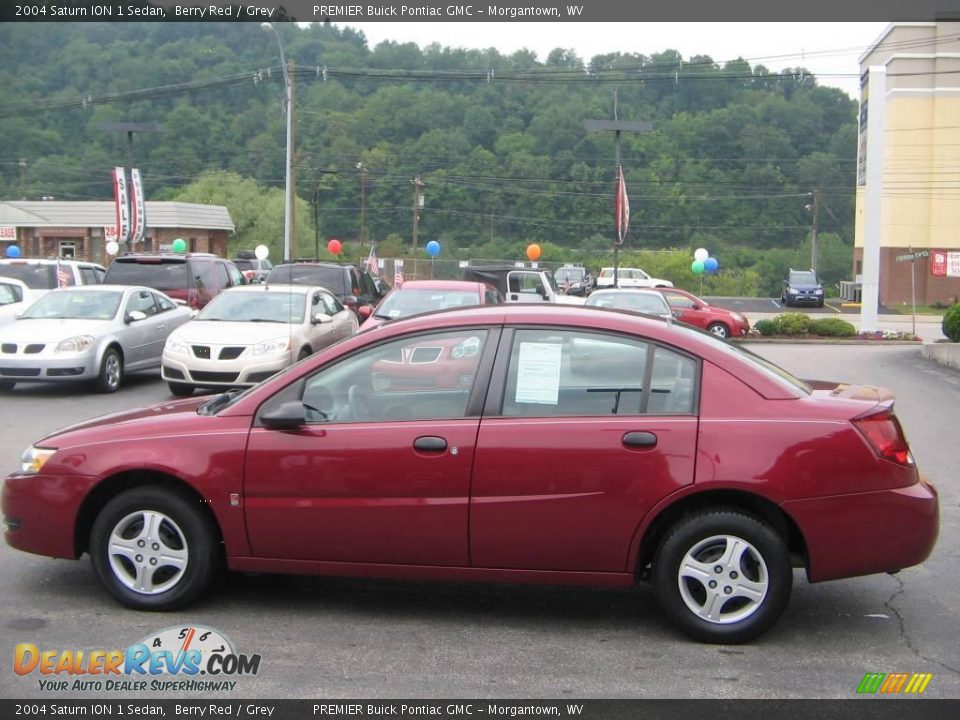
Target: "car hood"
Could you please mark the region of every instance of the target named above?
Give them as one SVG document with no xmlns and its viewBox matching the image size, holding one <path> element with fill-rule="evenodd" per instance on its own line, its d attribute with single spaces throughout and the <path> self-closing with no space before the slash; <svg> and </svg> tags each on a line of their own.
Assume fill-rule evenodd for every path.
<svg viewBox="0 0 960 720">
<path fill-rule="evenodd" d="M 576 305 L 584 305 L 586 301 L 586 298 L 579 297 L 573 296 L 561 295 L 557 295 L 554 300 L 557 304 Z"/>
<path fill-rule="evenodd" d="M 18 343 L 48 343 L 59 342 L 65 339 L 79 335 L 90 335 L 97 337 L 111 329 L 114 320 L 45 319 L 25 319 L 21 318 L 0 328 L 0 341 Z"/>
<path fill-rule="evenodd" d="M 123 426 L 141 423 L 165 416 L 188 415 L 196 416 L 196 408 L 210 400 L 211 395 L 169 402 L 146 407 L 105 415 L 62 428 L 38 440 L 34 445 L 52 447 L 63 447 L 72 445 L 77 438 L 77 434 L 86 431 L 95 430 L 100 427 L 109 425 L 111 435 L 115 435 L 122 431 Z"/>
<path fill-rule="evenodd" d="M 268 322 L 220 322 L 192 320 L 178 328 L 174 334 L 188 343 L 197 343 L 223 345 L 249 345 L 280 337 L 287 336 L 299 330 L 300 325 Z"/>
</svg>

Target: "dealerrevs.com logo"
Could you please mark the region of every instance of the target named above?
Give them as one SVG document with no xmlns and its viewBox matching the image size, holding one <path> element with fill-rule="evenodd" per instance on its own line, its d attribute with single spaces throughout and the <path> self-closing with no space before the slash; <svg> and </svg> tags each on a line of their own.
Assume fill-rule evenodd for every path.
<svg viewBox="0 0 960 720">
<path fill-rule="evenodd" d="M 61 691 L 132 692 L 147 691 L 233 691 L 238 683 L 235 677 L 257 675 L 261 660 L 260 654 L 238 654 L 225 636 L 216 630 L 200 626 L 167 628 L 123 649 L 72 650 L 42 649 L 33 643 L 19 643 L 14 649 L 14 672 L 21 677 L 36 677 L 41 690 L 55 692 Z"/>
</svg>

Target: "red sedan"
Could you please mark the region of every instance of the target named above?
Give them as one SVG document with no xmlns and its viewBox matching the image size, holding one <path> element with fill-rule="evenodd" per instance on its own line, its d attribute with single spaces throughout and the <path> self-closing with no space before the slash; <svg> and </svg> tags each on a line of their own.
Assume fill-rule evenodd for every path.
<svg viewBox="0 0 960 720">
<path fill-rule="evenodd" d="M 719 337 L 724 338 L 744 336 L 749 332 L 750 326 L 748 319 L 742 314 L 715 306 L 711 305 L 704 300 L 684 290 L 672 288 L 656 288 L 656 292 L 661 292 L 679 320 L 693 326 L 701 328 Z"/>
<path fill-rule="evenodd" d="M 239 571 L 623 586 L 650 579 L 665 612 L 685 633 L 707 642 L 736 643 L 754 638 L 772 625 L 787 607 L 795 567 L 803 567 L 810 582 L 899 570 L 925 561 L 938 535 L 937 491 L 920 477 L 887 393 L 871 387 L 802 382 L 763 360 L 679 323 L 629 314 L 565 306 L 504 305 L 435 313 L 393 322 L 335 345 L 242 393 L 177 401 L 83 423 L 46 436 L 24 453 L 22 468 L 3 483 L 2 506 L 8 544 L 21 550 L 65 559 L 89 553 L 103 587 L 119 602 L 136 609 L 171 610 L 201 597 L 222 564 Z M 432 362 L 412 363 L 403 389 L 372 381 L 371 369 L 410 347 L 458 347 L 467 382 L 453 385 L 436 376 Z"/>
</svg>

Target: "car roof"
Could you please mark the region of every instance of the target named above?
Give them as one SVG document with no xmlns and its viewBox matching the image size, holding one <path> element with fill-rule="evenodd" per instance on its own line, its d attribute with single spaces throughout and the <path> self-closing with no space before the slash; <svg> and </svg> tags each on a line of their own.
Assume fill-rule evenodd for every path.
<svg viewBox="0 0 960 720">
<path fill-rule="evenodd" d="M 16 258 L 4 258 L 0 259 L 0 263 L 7 264 L 39 264 L 50 265 L 54 264 L 92 267 L 104 269 L 102 265 L 88 261 L 65 258 L 46 258 L 24 257 L 18 257 Z"/>
<path fill-rule="evenodd" d="M 316 291 L 324 291 L 336 296 L 336 294 L 321 286 L 315 286 L 291 284 L 266 283 L 251 285 L 239 285 L 223 290 L 222 293 L 230 293 L 234 294 L 243 292 L 246 293 L 269 293 L 273 294 L 286 293 L 305 294 Z"/>
<path fill-rule="evenodd" d="M 620 287 L 616 288 L 602 288 L 593 292 L 590 296 L 597 295 L 623 294 L 634 295 L 651 295 L 661 297 L 663 294 L 652 288 L 643 288 Z"/>
<path fill-rule="evenodd" d="M 162 292 L 145 286 L 140 286 L 120 284 L 89 284 L 87 285 L 73 285 L 51 289 L 51 292 L 63 291 L 80 292 L 115 291 L 123 292 L 129 290 L 134 291 L 141 290 L 166 295 Z"/>
</svg>

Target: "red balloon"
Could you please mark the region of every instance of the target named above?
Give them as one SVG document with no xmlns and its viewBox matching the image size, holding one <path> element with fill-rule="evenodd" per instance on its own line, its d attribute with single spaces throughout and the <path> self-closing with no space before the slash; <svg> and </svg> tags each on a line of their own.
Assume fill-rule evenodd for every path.
<svg viewBox="0 0 960 720">
<path fill-rule="evenodd" d="M 340 254 L 342 250 L 342 244 L 339 240 L 335 239 L 328 240 L 327 248 L 330 253 L 334 255 Z"/>
<path fill-rule="evenodd" d="M 537 244 L 531 244 L 526 248 L 526 253 L 529 260 L 534 261 L 538 260 L 541 255 L 541 247 Z"/>
</svg>

